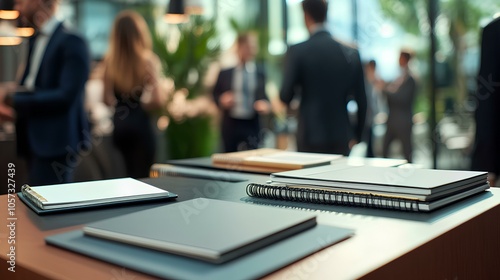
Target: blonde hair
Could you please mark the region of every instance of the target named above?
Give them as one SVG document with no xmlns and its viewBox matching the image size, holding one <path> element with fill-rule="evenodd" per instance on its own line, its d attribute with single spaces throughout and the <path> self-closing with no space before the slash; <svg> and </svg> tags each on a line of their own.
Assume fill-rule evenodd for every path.
<svg viewBox="0 0 500 280">
<path fill-rule="evenodd" d="M 144 87 L 147 82 L 146 76 L 148 72 L 147 67 L 147 61 L 152 53 L 152 40 L 146 23 L 143 17 L 136 12 L 127 10 L 119 13 L 115 19 L 111 33 L 108 52 L 105 57 L 106 72 L 105 77 L 116 90 L 125 95 L 131 95 L 138 89 Z"/>
</svg>

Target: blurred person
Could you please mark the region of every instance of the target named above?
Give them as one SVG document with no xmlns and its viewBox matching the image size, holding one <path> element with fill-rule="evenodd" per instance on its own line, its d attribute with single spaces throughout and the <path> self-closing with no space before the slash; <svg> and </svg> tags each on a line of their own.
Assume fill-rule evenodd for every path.
<svg viewBox="0 0 500 280">
<path fill-rule="evenodd" d="M 109 46 L 103 62 L 104 72 L 104 102 L 109 106 L 114 106 L 113 125 L 114 123 L 113 141 L 124 158 L 127 176 L 134 178 L 149 177 L 149 168 L 154 163 L 156 148 L 156 135 L 148 110 L 158 109 L 162 107 L 163 103 L 161 95 L 161 64 L 159 58 L 152 52 L 152 40 L 144 18 L 134 11 L 123 11 L 116 16 L 111 31 Z"/>
<path fill-rule="evenodd" d="M 382 85 L 381 93 L 386 98 L 388 109 L 388 116 L 386 124 L 386 133 L 383 142 L 383 157 L 388 158 L 391 144 L 395 140 L 399 140 L 402 145 L 404 158 L 409 162 L 412 162 L 412 154 L 413 150 L 412 139 L 413 117 L 413 108 L 417 85 L 416 81 L 409 69 L 409 63 L 412 57 L 412 51 L 402 50 L 399 57 L 400 75 L 393 82 Z"/>
<path fill-rule="evenodd" d="M 471 161 L 471 169 L 479 171 L 488 171 L 490 186 L 498 186 L 498 176 L 500 176 L 500 54 L 498 51 L 500 47 L 500 18 L 496 18 L 483 29 L 482 34 L 480 68 L 477 79 L 478 85 L 476 94 L 477 106 L 475 113 L 476 127 L 475 139 Z"/>
<path fill-rule="evenodd" d="M 288 106 L 295 96 L 300 95 L 297 138 L 297 150 L 301 152 L 315 152 L 348 155 L 353 146 L 358 143 L 361 139 L 365 121 L 367 104 L 364 83 L 363 69 L 360 61 L 359 52 L 355 49 L 344 45 L 335 40 L 325 27 L 328 6 L 325 0 L 304 0 L 302 4 L 306 26 L 310 34 L 310 38 L 306 41 L 290 47 L 286 55 L 283 81 L 280 93 L 280 100 Z M 352 95 L 358 106 L 357 117 L 357 125 L 353 126 L 350 121 L 347 109 L 347 103 Z"/>
<path fill-rule="evenodd" d="M 367 149 L 366 150 L 366 157 L 374 157 L 373 144 L 373 123 L 375 117 L 378 112 L 378 99 L 380 94 L 378 92 L 377 85 L 381 82 L 376 72 L 376 60 L 371 60 L 364 66 L 365 76 L 365 86 L 367 97 L 367 111 L 364 136 L 366 140 Z"/>
<path fill-rule="evenodd" d="M 225 153 L 241 150 L 257 149 L 261 141 L 260 128 L 260 114 L 269 114 L 271 107 L 265 90 L 266 78 L 263 68 L 255 63 L 254 59 L 258 50 L 257 36 L 252 33 L 244 33 L 237 36 L 236 44 L 238 61 L 237 66 L 232 68 L 220 71 L 215 85 L 213 91 L 213 97 L 215 102 L 222 112 L 221 130 Z"/>
<path fill-rule="evenodd" d="M 73 182 L 74 170 L 81 160 L 81 156 L 90 146 L 88 120 L 84 108 L 84 88 L 89 74 L 90 60 L 88 47 L 84 39 L 73 31 L 68 30 L 62 22 L 55 17 L 56 10 L 60 1 L 54 0 L 15 0 L 15 7 L 20 13 L 21 20 L 30 23 L 36 30 L 35 35 L 29 39 L 29 49 L 24 72 L 18 85 L 0 88 L 0 99 L 2 115 L 15 120 L 16 124 L 16 138 L 18 155 L 27 159 L 29 184 L 36 185 L 42 185 Z"/>
</svg>

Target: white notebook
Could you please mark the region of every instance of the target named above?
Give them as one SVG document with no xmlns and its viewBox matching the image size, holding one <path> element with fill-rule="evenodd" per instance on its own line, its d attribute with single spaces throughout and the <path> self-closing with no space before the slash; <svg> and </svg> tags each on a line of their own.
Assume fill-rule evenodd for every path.
<svg viewBox="0 0 500 280">
<path fill-rule="evenodd" d="M 102 180 L 85 182 L 61 184 L 32 187 L 24 185 L 21 191 L 24 197 L 41 209 L 45 210 L 61 208 L 68 208 L 128 202 L 152 199 L 157 199 L 177 197 L 178 196 L 170 192 L 145 183 L 131 178 L 122 178 L 118 179 Z"/>
</svg>

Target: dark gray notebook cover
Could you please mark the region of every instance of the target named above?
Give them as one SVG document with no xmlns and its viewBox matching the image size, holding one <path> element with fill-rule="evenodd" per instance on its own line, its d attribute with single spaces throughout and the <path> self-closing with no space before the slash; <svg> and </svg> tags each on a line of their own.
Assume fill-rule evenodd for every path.
<svg viewBox="0 0 500 280">
<path fill-rule="evenodd" d="M 243 176 L 237 174 L 237 173 L 225 171 L 218 171 L 211 169 L 177 166 L 169 164 L 161 164 L 157 163 L 152 166 L 150 170 L 150 177 L 154 178 L 166 176 L 175 176 L 184 177 L 205 179 L 221 181 L 230 182 L 241 182 L 249 180 Z"/>
<path fill-rule="evenodd" d="M 83 230 L 85 234 L 97 237 L 196 258 L 215 263 L 225 262 L 315 226 L 316 222 L 316 215 L 308 212 L 284 209 L 211 199 L 198 198 L 141 211 L 92 223 L 85 226 Z"/>
<path fill-rule="evenodd" d="M 255 279 L 268 274 L 333 244 L 337 243 L 352 236 L 354 232 L 348 229 L 322 225 L 318 225 L 310 229 L 226 263 L 220 264 L 214 264 L 190 258 L 106 240 L 87 236 L 80 230 L 46 237 L 46 243 L 130 269 L 138 271 L 158 277 L 173 279 Z"/>
</svg>

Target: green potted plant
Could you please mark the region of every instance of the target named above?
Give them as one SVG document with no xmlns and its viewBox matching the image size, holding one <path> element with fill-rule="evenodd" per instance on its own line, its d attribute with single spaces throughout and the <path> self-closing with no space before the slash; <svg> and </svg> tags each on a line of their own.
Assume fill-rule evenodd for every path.
<svg viewBox="0 0 500 280">
<path fill-rule="evenodd" d="M 153 46 L 162 63 L 164 74 L 168 77 L 172 78 L 175 84 L 176 93 L 169 97 L 166 108 L 165 113 L 169 118 L 169 124 L 166 130 L 166 137 L 168 154 L 170 159 L 177 159 L 209 156 L 213 153 L 217 140 L 217 134 L 213 124 L 213 120 L 216 110 L 211 100 L 207 95 L 203 81 L 209 66 L 220 55 L 220 47 L 216 37 L 217 35 L 215 20 L 196 15 L 191 15 L 189 22 L 178 25 L 179 36 L 177 46 L 172 49 L 170 40 L 174 40 L 170 34 L 161 34 L 153 29 Z"/>
</svg>

